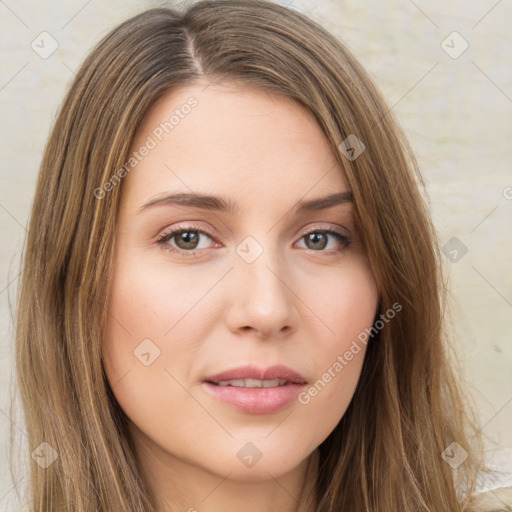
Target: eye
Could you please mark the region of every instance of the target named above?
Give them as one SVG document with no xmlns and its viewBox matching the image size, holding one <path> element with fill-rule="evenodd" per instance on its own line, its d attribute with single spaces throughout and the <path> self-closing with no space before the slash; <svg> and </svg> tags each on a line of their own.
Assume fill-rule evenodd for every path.
<svg viewBox="0 0 512 512">
<path fill-rule="evenodd" d="M 306 248 L 318 252 L 325 252 L 325 254 L 337 254 L 350 245 L 351 241 L 347 236 L 337 231 L 330 229 L 316 229 L 303 234 L 300 240 L 305 240 Z M 328 248 L 329 242 L 329 238 L 334 239 L 333 243 Z M 335 248 L 341 244 L 343 248 Z M 330 251 L 325 249 L 335 249 Z"/>
<path fill-rule="evenodd" d="M 183 226 L 163 234 L 157 239 L 157 243 L 172 253 L 178 253 L 183 256 L 195 256 L 195 249 L 203 249 L 206 247 L 200 247 L 201 238 L 208 238 L 211 240 L 212 238 L 206 231 L 192 226 Z"/>
</svg>

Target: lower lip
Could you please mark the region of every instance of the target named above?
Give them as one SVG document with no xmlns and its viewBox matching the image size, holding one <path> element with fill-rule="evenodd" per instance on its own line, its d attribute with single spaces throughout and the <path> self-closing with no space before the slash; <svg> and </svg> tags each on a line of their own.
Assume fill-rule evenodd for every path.
<svg viewBox="0 0 512 512">
<path fill-rule="evenodd" d="M 289 383 L 282 386 L 266 388 L 251 388 L 228 386 L 221 386 L 206 382 L 203 384 L 206 390 L 221 400 L 244 412 L 254 414 L 268 414 L 276 412 L 285 407 L 295 400 L 306 384 Z"/>
</svg>

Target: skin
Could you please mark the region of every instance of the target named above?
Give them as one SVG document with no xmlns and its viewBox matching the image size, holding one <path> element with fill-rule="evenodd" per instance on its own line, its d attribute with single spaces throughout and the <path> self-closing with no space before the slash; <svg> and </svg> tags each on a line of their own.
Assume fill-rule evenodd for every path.
<svg viewBox="0 0 512 512">
<path fill-rule="evenodd" d="M 230 83 L 210 85 L 200 83 L 171 91 L 150 110 L 139 130 L 132 150 L 140 148 L 150 134 L 192 95 L 199 104 L 124 177 L 115 253 L 113 284 L 109 304 L 109 326 L 103 349 L 105 371 L 119 403 L 128 416 L 137 456 L 162 511 L 239 512 L 307 510 L 299 498 L 305 481 L 309 486 L 315 478 L 316 449 L 333 430 L 348 406 L 358 382 L 365 352 L 364 348 L 306 405 L 296 400 L 277 412 L 266 414 L 244 413 L 206 392 L 202 383 L 206 376 L 249 364 L 264 367 L 282 363 L 300 373 L 310 385 L 316 382 L 350 346 L 360 332 L 372 325 L 378 307 L 378 291 L 364 248 L 359 239 L 351 202 L 295 216 L 293 207 L 297 202 L 348 190 L 344 174 L 319 126 L 304 108 L 289 99 Z M 139 210 L 144 204 L 167 193 L 191 191 L 225 196 L 239 205 L 238 215 L 186 206 L 161 205 Z M 209 236 L 200 235 L 195 256 L 181 256 L 166 249 L 190 251 L 179 236 L 158 244 L 157 237 L 183 225 L 207 231 Z M 151 364 L 146 366 L 133 354 L 144 339 L 150 339 L 160 352 Z M 250 264 L 235 250 L 250 235 L 264 251 Z M 303 231 L 316 232 L 323 229 L 334 229 L 353 240 L 347 248 L 331 234 L 312 245 Z M 251 468 L 243 464 L 236 453 L 250 441 L 263 456 Z M 147 344 L 145 352 L 155 355 L 157 349 Z"/>
</svg>

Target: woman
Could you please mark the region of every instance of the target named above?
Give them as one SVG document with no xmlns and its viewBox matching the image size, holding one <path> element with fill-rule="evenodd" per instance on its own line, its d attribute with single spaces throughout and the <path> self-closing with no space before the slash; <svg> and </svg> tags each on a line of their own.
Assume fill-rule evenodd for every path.
<svg viewBox="0 0 512 512">
<path fill-rule="evenodd" d="M 17 369 L 32 456 L 30 487 L 34 511 L 148 510 L 435 511 L 469 510 L 482 464 L 476 425 L 470 419 L 445 347 L 444 307 L 434 231 L 416 182 L 420 177 L 408 146 L 372 81 L 343 45 L 302 14 L 259 0 L 199 2 L 183 13 L 155 8 L 130 19 L 111 32 L 86 59 L 69 90 L 50 137 L 41 166 L 27 242 L 17 330 Z"/>
</svg>

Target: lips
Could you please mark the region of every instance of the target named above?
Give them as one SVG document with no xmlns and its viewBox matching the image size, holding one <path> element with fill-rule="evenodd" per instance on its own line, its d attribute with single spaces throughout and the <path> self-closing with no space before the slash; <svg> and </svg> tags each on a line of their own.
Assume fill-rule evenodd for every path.
<svg viewBox="0 0 512 512">
<path fill-rule="evenodd" d="M 206 391 L 218 399 L 242 412 L 254 414 L 269 414 L 280 410 L 288 405 L 295 399 L 307 382 L 300 374 L 285 366 L 277 365 L 263 369 L 253 366 L 247 366 L 225 371 L 208 377 L 204 379 L 203 386 Z"/>
<path fill-rule="evenodd" d="M 278 380 L 288 383 L 305 384 L 306 380 L 298 373 L 288 367 L 281 365 L 277 365 L 263 369 L 253 366 L 249 366 L 232 369 L 206 378 L 204 382 L 209 382 L 214 384 L 218 384 L 222 382 L 231 381 L 253 380 L 262 381 L 273 381 Z"/>
</svg>

